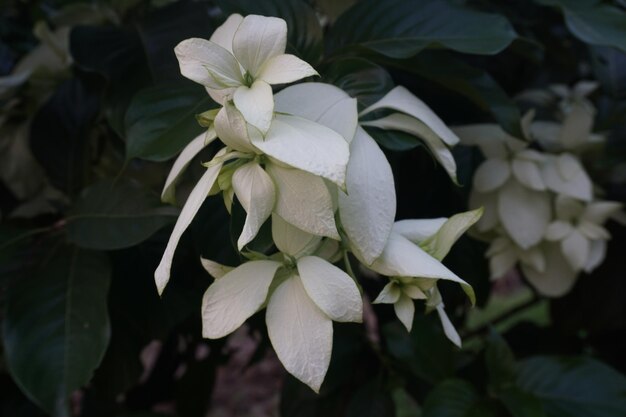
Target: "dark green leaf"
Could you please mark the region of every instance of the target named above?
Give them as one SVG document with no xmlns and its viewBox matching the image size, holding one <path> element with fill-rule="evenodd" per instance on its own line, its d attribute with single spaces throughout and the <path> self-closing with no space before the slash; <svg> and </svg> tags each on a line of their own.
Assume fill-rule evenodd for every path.
<svg viewBox="0 0 626 417">
<path fill-rule="evenodd" d="M 401 131 L 381 129 L 373 127 L 366 127 L 365 129 L 376 141 L 379 145 L 387 149 L 400 152 L 414 149 L 422 145 L 422 142 L 414 136 L 410 134 Z"/>
<path fill-rule="evenodd" d="M 35 402 L 53 416 L 69 416 L 68 400 L 71 393 L 88 382 L 103 356 L 108 343 L 110 334 L 106 303 L 110 275 L 108 259 L 101 253 L 82 250 L 71 246 L 57 246 L 31 276 L 25 276 L 11 288 L 7 297 L 6 312 L 3 322 L 3 335 L 7 363 L 14 378 L 24 392 Z"/>
<path fill-rule="evenodd" d="M 135 183 L 123 180 L 117 182 L 110 180 L 105 180 L 86 189 L 74 206 L 67 219 L 67 231 L 70 239 L 79 246 L 92 249 L 111 250 L 133 246 L 145 240 L 165 225 L 174 221 L 178 212 L 175 208 L 162 205 L 157 195 Z"/>
<path fill-rule="evenodd" d="M 499 390 L 497 394 L 498 398 L 508 410 L 512 417 L 545 417 L 546 415 L 542 404 L 539 398 L 522 390 L 515 386 L 509 386 L 509 387 Z"/>
<path fill-rule="evenodd" d="M 467 417 L 474 405 L 480 400 L 476 390 L 470 383 L 459 379 L 450 379 L 442 382 L 433 389 L 425 399 L 423 411 L 423 417 Z"/>
<path fill-rule="evenodd" d="M 205 129 L 198 125 L 195 115 L 215 106 L 213 102 L 202 87 L 194 84 L 176 85 L 163 85 L 143 90 L 134 97 L 127 111 L 125 120 L 126 130 L 126 155 L 128 159 L 135 158 L 141 158 L 156 161 L 161 161 L 169 159 L 175 155 L 188 143 Z"/>
<path fill-rule="evenodd" d="M 336 51 L 346 48 L 358 47 L 394 58 L 408 58 L 429 47 L 452 49 L 461 52 L 477 54 L 495 54 L 506 48 L 517 36 L 509 22 L 503 16 L 476 11 L 462 5 L 443 0 L 388 0 L 384 2 L 376 0 L 363 0 L 343 14 L 336 22 L 329 34 L 331 48 Z"/>
<path fill-rule="evenodd" d="M 601 83 L 604 90 L 613 96 L 622 98 L 626 97 L 626 53 L 613 48 L 596 46 L 590 48 L 594 73 L 596 77 Z"/>
<path fill-rule="evenodd" d="M 504 339 L 493 331 L 488 338 L 485 353 L 485 360 L 490 379 L 491 384 L 497 389 L 501 387 L 510 385 L 514 381 L 516 374 L 516 364 L 514 355 Z"/>
<path fill-rule="evenodd" d="M 323 77 L 325 81 L 335 85 L 343 90 L 353 97 L 357 99 L 359 110 L 362 110 L 382 98 L 394 85 L 392 78 L 386 70 L 380 66 L 370 61 L 360 58 L 344 58 L 332 62 L 324 72 Z"/>
<path fill-rule="evenodd" d="M 583 357 L 575 358 L 535 357 L 524 361 L 519 364 L 517 383 L 521 389 L 541 399 L 548 417 L 613 417 L 626 415 L 626 377 L 606 365 L 593 359 Z"/>
<path fill-rule="evenodd" d="M 562 10 L 567 25 L 569 29 L 576 37 L 585 42 L 593 45 L 608 46 L 615 47 L 626 53 L 626 13 L 624 10 L 601 1 L 595 0 L 535 0 L 540 4 L 558 7 Z"/>
<path fill-rule="evenodd" d="M 381 385 L 379 380 L 372 380 L 363 385 L 356 390 L 348 405 L 346 412 L 346 417 L 395 417 L 395 406 L 390 392 L 384 389 Z"/>
<path fill-rule="evenodd" d="M 218 4 L 226 14 L 239 13 L 243 15 L 254 14 L 279 17 L 285 20 L 288 28 L 287 51 L 296 55 L 314 65 L 320 60 L 323 44 L 322 45 L 323 35 L 322 30 L 315 12 L 304 0 L 285 0 L 269 1 L 247 0 L 217 0 Z"/>
</svg>

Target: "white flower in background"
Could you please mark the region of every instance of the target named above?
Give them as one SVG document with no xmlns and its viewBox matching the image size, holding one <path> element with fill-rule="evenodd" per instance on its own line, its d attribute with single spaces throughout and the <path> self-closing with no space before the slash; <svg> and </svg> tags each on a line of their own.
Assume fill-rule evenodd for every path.
<svg viewBox="0 0 626 417">
<path fill-rule="evenodd" d="M 600 201 L 595 201 L 587 204 L 565 196 L 560 195 L 556 199 L 556 219 L 549 226 L 546 231 L 546 241 L 559 242 L 562 253 L 573 270 L 577 272 L 582 270 L 590 272 L 598 266 L 605 257 L 606 249 L 606 242 L 610 237 L 610 233 L 602 226 L 611 216 L 621 210 L 622 205 L 616 202 Z"/>
<path fill-rule="evenodd" d="M 545 266 L 546 262 L 544 253 L 541 246 L 539 245 L 524 249 L 520 247 L 505 234 L 503 233 L 491 241 L 490 245 L 485 255 L 489 258 L 490 272 L 490 276 L 492 280 L 498 279 L 502 277 L 519 263 L 522 266 L 529 266 L 541 273 L 545 272 Z"/>
<path fill-rule="evenodd" d="M 460 338 L 446 314 L 440 294 L 436 286 L 437 280 L 442 279 L 459 283 L 474 304 L 475 297 L 471 286 L 454 274 L 440 262 L 448 253 L 452 246 L 465 231 L 477 222 L 484 210 L 477 210 L 458 214 L 448 219 L 444 218 L 419 220 L 403 220 L 395 223 L 387 245 L 382 255 L 371 266 L 372 270 L 391 279 L 373 303 L 393 304 L 396 314 L 407 330 L 411 331 L 415 308 L 412 300 L 425 299 L 428 308 L 436 309 L 442 323 L 446 335 L 455 345 L 460 346 Z"/>
<path fill-rule="evenodd" d="M 247 122 L 265 135 L 270 127 L 274 111 L 274 103 L 271 85 L 289 83 L 318 74 L 309 64 L 292 55 L 285 53 L 287 38 L 287 25 L 283 19 L 253 15 L 244 17 L 234 13 L 217 29 L 209 40 L 194 38 L 185 40 L 176 46 L 175 51 L 180 64 L 181 73 L 186 77 L 205 86 L 210 95 L 220 104 L 232 99 L 236 108 Z"/>
<path fill-rule="evenodd" d="M 332 348 L 332 321 L 347 322 L 362 322 L 362 301 L 360 293 L 353 279 L 343 271 L 319 256 L 324 251 L 321 237 L 309 234 L 290 225 L 275 214 L 272 218 L 272 231 L 274 242 L 282 253 L 271 258 L 280 260 L 258 260 L 247 262 L 236 268 L 228 268 L 204 259 L 202 264 L 216 279 L 203 296 L 202 311 L 203 336 L 209 338 L 221 338 L 239 328 L 250 316 L 266 306 L 266 320 L 269 336 L 278 357 L 289 372 L 318 392 L 329 365 Z"/>
</svg>

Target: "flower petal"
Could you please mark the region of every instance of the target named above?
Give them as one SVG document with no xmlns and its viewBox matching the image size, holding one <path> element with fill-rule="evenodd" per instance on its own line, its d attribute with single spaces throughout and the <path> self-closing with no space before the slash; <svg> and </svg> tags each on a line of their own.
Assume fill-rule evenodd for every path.
<svg viewBox="0 0 626 417">
<path fill-rule="evenodd" d="M 491 276 L 490 275 L 491 280 L 495 280 L 501 278 L 507 274 L 515 265 L 519 261 L 517 251 L 512 248 L 499 252 L 491 256 L 489 259 L 490 272 Z"/>
<path fill-rule="evenodd" d="M 258 78 L 270 84 L 284 84 L 293 82 L 309 76 L 319 75 L 315 69 L 306 62 L 295 56 L 290 54 L 282 54 L 271 58 L 264 64 L 259 73 Z"/>
<path fill-rule="evenodd" d="M 239 64 L 233 55 L 225 49 L 217 44 L 204 39 L 194 38 L 190 38 L 179 43 L 175 48 L 175 53 L 178 59 L 181 72 L 182 75 L 189 79 L 212 89 L 221 89 L 229 87 L 235 87 L 243 84 L 243 79 Z"/>
<path fill-rule="evenodd" d="M 361 116 L 381 108 L 390 108 L 400 112 L 405 113 L 419 120 L 429 128 L 447 144 L 451 146 L 458 143 L 459 139 L 427 105 L 405 88 L 401 86 L 397 86 L 390 91 L 380 100 L 367 108 L 360 113 Z"/>
<path fill-rule="evenodd" d="M 271 58 L 284 53 L 287 39 L 287 26 L 285 21 L 279 18 L 254 15 L 248 15 L 243 20 L 235 33 L 233 40 L 233 51 L 235 56 L 244 69 L 248 71 L 255 79 L 258 75 L 263 65 Z"/>
<path fill-rule="evenodd" d="M 444 304 L 439 304 L 436 308 L 438 315 L 443 327 L 445 336 L 458 347 L 461 348 L 461 339 L 457 331 L 447 315 L 444 309 Z"/>
<path fill-rule="evenodd" d="M 245 120 L 265 134 L 271 125 L 274 108 L 274 103 L 272 89 L 265 81 L 257 80 L 249 87 L 245 86 L 241 86 L 236 89 L 234 93 L 233 99 L 235 106 L 241 113 Z"/>
<path fill-rule="evenodd" d="M 590 251 L 588 259 L 586 264 L 584 267 L 584 272 L 589 273 L 596 269 L 603 261 L 606 255 L 607 246 L 607 242 L 604 240 L 595 240 L 590 242 Z"/>
<path fill-rule="evenodd" d="M 500 190 L 498 198 L 498 213 L 503 226 L 514 242 L 518 244 L 521 248 L 526 249 L 540 242 L 551 219 L 550 197 L 548 193 L 531 190 L 525 187 L 513 180 L 504 185 Z"/>
<path fill-rule="evenodd" d="M 480 166 L 479 166 L 474 175 L 473 180 L 473 185 L 476 190 L 480 192 L 487 192 L 495 190 L 502 186 L 509 178 L 511 174 L 511 167 L 509 161 L 499 158 L 486 159 Z"/>
<path fill-rule="evenodd" d="M 485 208 L 483 214 L 476 224 L 476 229 L 481 232 L 486 232 L 497 226 L 499 222 L 497 206 L 498 202 L 497 195 L 496 193 L 481 193 L 475 190 L 472 190 L 470 195 L 469 204 L 471 208 L 476 209 L 481 207 Z"/>
<path fill-rule="evenodd" d="M 319 236 L 325 236 L 340 240 L 335 221 L 331 195 L 326 185 L 322 179 L 306 172 L 291 168 L 285 168 L 273 163 L 266 165 L 266 169 L 273 179 L 277 189 L 275 212 L 286 221 L 304 231 Z"/>
<path fill-rule="evenodd" d="M 395 188 L 392 170 L 385 156 L 376 143 L 360 126 L 354 139 L 350 145 L 350 159 L 348 165 L 346 177 L 346 184 L 347 194 L 339 192 L 338 199 L 341 221 L 353 249 L 359 253 L 369 266 L 383 251 L 394 223 L 396 208 L 396 201 Z"/>
<path fill-rule="evenodd" d="M 480 219 L 484 210 L 482 208 L 475 210 L 457 214 L 446 220 L 437 233 L 431 236 L 422 242 L 420 246 L 427 249 L 428 253 L 432 255 L 435 259 L 442 260 L 448 253 L 455 242 L 473 225 Z"/>
<path fill-rule="evenodd" d="M 394 282 L 390 282 L 384 286 L 379 294 L 376 298 L 372 303 L 375 304 L 392 304 L 396 303 L 399 299 L 401 295 L 401 291 L 398 285 Z"/>
<path fill-rule="evenodd" d="M 239 14 L 234 13 L 230 15 L 223 24 L 216 29 L 210 37 L 210 41 L 214 42 L 228 51 L 232 54 L 233 53 L 232 49 L 233 39 L 236 32 L 244 18 Z"/>
<path fill-rule="evenodd" d="M 414 243 L 419 245 L 423 241 L 432 236 L 434 236 L 447 220 L 447 218 L 437 218 L 435 219 L 406 219 L 395 222 L 393 226 L 393 232 L 402 236 Z"/>
<path fill-rule="evenodd" d="M 559 241 L 563 239 L 569 235 L 573 230 L 573 226 L 568 222 L 561 220 L 556 220 L 549 224 L 546 230 L 545 238 L 550 241 Z"/>
<path fill-rule="evenodd" d="M 415 307 L 412 299 L 405 294 L 401 294 L 400 297 L 396 303 L 394 303 L 394 308 L 396 315 L 401 322 L 409 332 L 411 331 L 414 317 Z"/>
<path fill-rule="evenodd" d="M 278 357 L 288 372 L 307 385 L 316 392 L 318 392 L 326 374 L 331 359 L 333 330 L 332 322 L 315 304 L 308 296 L 299 277 L 295 275 L 287 279 L 275 290 L 270 299 L 267 307 L 266 320 L 269 337 Z"/>
<path fill-rule="evenodd" d="M 595 111 L 593 107 L 588 105 L 581 101 L 575 101 L 571 103 L 569 111 L 563 123 L 559 136 L 559 140 L 565 149 L 574 149 L 587 143 L 592 130 L 595 115 Z"/>
<path fill-rule="evenodd" d="M 218 164 L 207 169 L 191 192 L 183 207 L 172 232 L 161 260 L 155 272 L 155 281 L 159 295 L 162 293 L 170 278 L 170 270 L 176 248 L 181 237 L 184 232 L 190 224 L 206 198 L 221 169 L 222 164 Z"/>
<path fill-rule="evenodd" d="M 389 130 L 396 130 L 411 134 L 420 138 L 425 142 L 432 154 L 447 172 L 450 177 L 455 183 L 457 182 L 456 171 L 456 163 L 450 150 L 439 135 L 423 122 L 410 116 L 398 113 L 395 113 L 381 119 L 361 123 L 362 126 L 371 126 Z"/>
<path fill-rule="evenodd" d="M 362 297 L 353 279 L 346 273 L 337 267 L 322 259 L 314 256 L 307 256 L 297 260 L 297 269 L 307 294 L 325 314 L 333 320 L 341 322 L 362 322 L 363 314 Z"/>
<path fill-rule="evenodd" d="M 347 142 L 336 132 L 320 124 L 299 117 L 284 115 L 276 115 L 271 127 L 266 136 L 252 135 L 251 140 L 256 147 L 266 154 L 288 165 L 327 179 L 342 187 L 344 186 L 346 172 L 349 156 L 349 147 Z"/>
<path fill-rule="evenodd" d="M 186 145 L 177 158 L 172 166 L 165 183 L 161 196 L 161 201 L 174 204 L 175 196 L 175 185 L 180 176 L 192 159 L 203 149 L 217 138 L 214 128 L 210 128 L 207 132 L 199 135 Z"/>
<path fill-rule="evenodd" d="M 214 279 L 218 279 L 222 277 L 236 268 L 234 267 L 223 265 L 209 259 L 200 257 L 200 260 L 203 267 Z"/>
<path fill-rule="evenodd" d="M 545 271 L 541 272 L 530 266 L 522 264 L 522 270 L 524 275 L 540 294 L 550 297 L 559 297 L 567 293 L 572 287 L 575 282 L 577 275 L 563 256 L 560 249 L 560 245 L 554 243 L 550 243 L 545 245 L 544 251 L 546 260 Z"/>
<path fill-rule="evenodd" d="M 511 165 L 513 174 L 518 181 L 527 187 L 535 190 L 542 191 L 546 189 L 546 186 L 543 180 L 540 168 L 535 162 L 526 159 L 518 158 L 514 158 Z"/>
<path fill-rule="evenodd" d="M 278 214 L 272 214 L 272 234 L 273 240 L 277 247 L 280 251 L 293 257 L 298 258 L 315 250 L 321 241 L 321 237 L 306 232 L 296 227 L 282 219 Z"/>
<path fill-rule="evenodd" d="M 243 116 L 232 103 L 225 102 L 223 108 L 219 110 L 214 122 L 214 125 L 217 135 L 224 144 L 237 151 L 254 153 L 256 151 L 249 139 L 246 122 Z"/>
<path fill-rule="evenodd" d="M 542 170 L 545 183 L 547 187 L 555 192 L 586 201 L 592 200 L 592 183 L 586 172 L 578 160 L 574 157 L 568 154 L 564 154 L 558 157 L 548 158 L 544 164 Z"/>
<path fill-rule="evenodd" d="M 578 224 L 578 230 L 582 235 L 591 240 L 606 240 L 610 239 L 610 234 L 607 229 L 597 224 L 588 221 L 583 219 Z"/>
<path fill-rule="evenodd" d="M 561 242 L 561 247 L 564 256 L 574 271 L 580 271 L 585 265 L 589 257 L 590 249 L 590 244 L 588 239 L 575 229 L 572 233 Z"/>
<path fill-rule="evenodd" d="M 232 186 L 237 197 L 247 214 L 244 226 L 241 234 L 238 239 L 238 249 L 241 251 L 243 247 L 255 238 L 264 222 L 268 219 L 272 212 L 276 199 L 276 193 L 274 184 L 271 178 L 259 164 L 255 162 L 250 162 L 238 168 L 234 173 L 232 177 Z"/>
<path fill-rule="evenodd" d="M 275 111 L 301 117 L 316 122 L 333 130 L 342 135 L 347 142 L 351 142 L 355 134 L 358 122 L 357 101 L 342 90 L 330 84 L 309 82 L 298 84 L 285 88 L 275 95 Z"/>
<path fill-rule="evenodd" d="M 266 300 L 270 286 L 277 271 L 281 266 L 279 262 L 264 260 L 252 261 L 243 264 L 218 279 L 208 288 L 203 297 L 202 304 L 202 337 L 213 339 L 224 337 L 238 328 L 263 305 Z"/>
<path fill-rule="evenodd" d="M 494 158 L 506 158 L 509 154 L 505 142 L 508 135 L 499 125 L 491 124 L 473 124 L 475 125 L 457 126 L 452 129 L 458 136 L 462 144 L 469 145 L 478 146 L 485 157 L 489 159 Z"/>
<path fill-rule="evenodd" d="M 586 206 L 582 215 L 582 219 L 592 222 L 596 224 L 602 224 L 606 222 L 612 215 L 620 211 L 624 206 L 620 203 L 608 201 L 594 201 Z"/>
</svg>

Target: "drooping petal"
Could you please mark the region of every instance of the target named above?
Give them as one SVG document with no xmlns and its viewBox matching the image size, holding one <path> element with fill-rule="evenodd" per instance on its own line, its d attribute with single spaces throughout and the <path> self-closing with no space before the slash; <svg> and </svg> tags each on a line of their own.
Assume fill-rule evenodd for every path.
<svg viewBox="0 0 626 417">
<path fill-rule="evenodd" d="M 551 219 L 550 197 L 548 193 L 531 190 L 525 187 L 513 180 L 504 185 L 501 189 L 498 196 L 498 213 L 503 226 L 510 236 L 521 248 L 526 249 L 540 242 Z"/>
<path fill-rule="evenodd" d="M 446 218 L 437 218 L 435 219 L 406 219 L 395 222 L 393 226 L 393 232 L 402 236 L 414 243 L 419 245 L 423 241 L 432 236 L 434 236 L 448 219 Z"/>
<path fill-rule="evenodd" d="M 326 185 L 322 179 L 306 172 L 291 168 L 285 168 L 273 163 L 266 165 L 266 169 L 274 181 L 277 189 L 275 212 L 286 221 L 304 231 L 319 236 L 325 236 L 340 240 L 335 221 L 331 195 Z"/>
<path fill-rule="evenodd" d="M 155 281 L 159 295 L 162 293 L 170 278 L 170 270 L 176 248 L 182 235 L 192 221 L 204 201 L 217 178 L 223 164 L 217 164 L 207 169 L 190 194 L 181 211 L 168 242 L 159 265 L 155 272 Z"/>
<path fill-rule="evenodd" d="M 266 154 L 290 166 L 327 179 L 343 188 L 345 181 L 345 177 L 349 156 L 349 150 L 348 143 L 337 132 L 322 125 L 299 117 L 284 115 L 276 115 L 270 129 L 265 137 L 254 134 L 251 138 L 253 144 Z"/>
<path fill-rule="evenodd" d="M 206 258 L 200 258 L 203 267 L 213 278 L 218 279 L 222 277 L 235 269 L 235 267 L 227 266 L 216 262 Z"/>
<path fill-rule="evenodd" d="M 449 280 L 461 284 L 463 289 L 473 301 L 474 297 L 472 288 L 464 281 L 457 276 L 440 262 L 431 256 L 418 246 L 414 244 L 402 236 L 392 233 L 389 237 L 387 245 L 381 256 L 371 265 L 371 269 L 383 275 L 390 276 L 416 277 L 420 278 L 439 279 Z"/>
<path fill-rule="evenodd" d="M 458 347 L 461 348 L 461 339 L 457 331 L 447 315 L 444 309 L 444 304 L 439 304 L 436 308 L 438 315 L 443 327 L 445 336 Z"/>
<path fill-rule="evenodd" d="M 401 294 L 397 302 L 394 303 L 394 308 L 396 315 L 401 322 L 409 332 L 411 331 L 414 317 L 415 307 L 412 299 L 405 294 Z"/>
<path fill-rule="evenodd" d="M 576 273 L 562 255 L 560 245 L 556 243 L 549 243 L 545 245 L 544 251 L 546 262 L 545 271 L 541 272 L 532 267 L 522 264 L 522 270 L 524 275 L 540 294 L 550 297 L 559 297 L 569 292 L 575 282 L 577 274 Z"/>
<path fill-rule="evenodd" d="M 228 51 L 232 54 L 233 53 L 232 49 L 233 39 L 236 32 L 243 19 L 242 15 L 234 13 L 230 15 L 223 24 L 216 29 L 210 37 L 210 41 L 211 41 L 219 45 Z"/>
<path fill-rule="evenodd" d="M 545 183 L 548 188 L 555 192 L 586 201 L 592 200 L 592 182 L 584 169 L 578 160 L 570 155 L 564 154 L 560 156 L 547 159 L 543 166 L 542 170 Z"/>
<path fill-rule="evenodd" d="M 305 232 L 282 219 L 278 214 L 272 214 L 272 234 L 273 240 L 279 250 L 284 253 L 296 258 L 309 254 L 318 247 L 322 237 Z"/>
<path fill-rule="evenodd" d="M 316 122 L 333 130 L 342 135 L 347 142 L 351 142 L 355 134 L 358 122 L 357 101 L 342 90 L 330 84 L 309 82 L 298 84 L 285 88 L 275 95 L 275 111 L 301 117 Z"/>
<path fill-rule="evenodd" d="M 483 193 L 495 190 L 502 186 L 509 178 L 511 174 L 511 167 L 509 161 L 499 158 L 486 159 L 480 166 L 479 166 L 474 175 L 473 180 L 473 185 L 476 190 Z"/>
<path fill-rule="evenodd" d="M 218 279 L 208 288 L 203 297 L 202 304 L 202 331 L 203 337 L 213 339 L 224 337 L 238 328 L 263 305 L 266 300 L 271 283 L 278 269 L 281 265 L 279 262 L 264 260 L 246 262 Z"/>
<path fill-rule="evenodd" d="M 309 76 L 319 75 L 315 69 L 310 64 L 291 54 L 282 54 L 269 59 L 261 68 L 258 78 L 270 84 L 284 84 L 293 82 Z"/>
<path fill-rule="evenodd" d="M 482 216 L 476 224 L 476 229 L 481 232 L 486 232 L 497 226 L 499 222 L 497 206 L 498 204 L 498 193 L 481 193 L 475 190 L 471 190 L 469 202 L 470 208 L 475 209 L 483 207 L 484 211 Z"/>
<path fill-rule="evenodd" d="M 394 282 L 390 282 L 384 286 L 379 294 L 376 298 L 372 303 L 375 304 L 392 304 L 396 303 L 399 299 L 401 295 L 401 291 L 398 285 Z"/>
<path fill-rule="evenodd" d="M 549 224 L 546 230 L 545 238 L 550 241 L 558 241 L 563 239 L 569 235 L 573 230 L 573 226 L 568 222 L 561 220 L 556 220 Z"/>
<path fill-rule="evenodd" d="M 586 264 L 589 257 L 590 249 L 590 245 L 589 240 L 576 230 L 575 230 L 561 242 L 561 248 L 565 258 L 574 271 L 580 271 L 584 266 Z"/>
<path fill-rule="evenodd" d="M 482 208 L 475 210 L 457 214 L 446 220 L 440 229 L 433 235 L 422 242 L 420 246 L 426 249 L 436 259 L 441 260 L 446 256 L 455 242 L 473 225 L 480 219 L 484 210 Z"/>
<path fill-rule="evenodd" d="M 264 222 L 268 219 L 272 212 L 276 201 L 276 193 L 274 184 L 271 178 L 257 162 L 250 162 L 238 168 L 234 173 L 232 177 L 232 186 L 235 194 L 245 210 L 247 214 L 244 226 L 238 241 L 238 249 L 240 250 L 247 244 L 255 238 Z"/>
<path fill-rule="evenodd" d="M 318 392 L 326 374 L 331 358 L 333 329 L 331 319 L 326 316 L 308 296 L 299 277 L 294 275 L 282 283 L 273 293 L 267 306 L 266 320 L 269 337 L 278 357 L 288 372 L 307 385 L 316 392 Z"/>
<path fill-rule="evenodd" d="M 272 89 L 265 81 L 257 80 L 250 87 L 244 86 L 240 86 L 235 90 L 233 98 L 235 106 L 241 113 L 245 120 L 265 134 L 271 125 L 274 108 L 274 103 Z"/>
<path fill-rule="evenodd" d="M 595 240 L 590 242 L 590 251 L 588 259 L 586 264 L 584 267 L 584 272 L 589 273 L 596 269 L 603 261 L 606 255 L 607 246 L 607 242 L 604 240 Z"/>
<path fill-rule="evenodd" d="M 229 87 L 235 87 L 243 84 L 243 79 L 239 64 L 233 55 L 224 48 L 213 42 L 204 39 L 194 38 L 190 38 L 179 43 L 175 48 L 175 53 L 178 59 L 181 72 L 182 75 L 189 79 L 212 89 L 223 89 Z"/>
<path fill-rule="evenodd" d="M 349 238 L 353 250 L 358 251 L 366 263 L 370 264 L 382 253 L 394 223 L 396 208 L 396 201 L 395 188 L 392 170 L 385 156 L 376 143 L 360 126 L 354 139 L 350 145 L 350 159 L 348 165 L 346 177 L 346 184 L 347 194 L 339 191 L 338 195 L 339 211 L 344 229 Z"/>
<path fill-rule="evenodd" d="M 217 135 L 224 144 L 237 151 L 252 153 L 256 151 L 254 147 L 250 142 L 246 122 L 241 113 L 235 107 L 232 103 L 226 102 L 223 108 L 219 110 L 214 122 L 214 124 Z"/>
<path fill-rule="evenodd" d="M 440 136 L 433 130 L 423 122 L 410 116 L 398 113 L 394 113 L 384 118 L 372 121 L 362 122 L 361 126 L 371 126 L 389 130 L 396 130 L 411 134 L 420 138 L 425 142 L 432 154 L 447 172 L 453 181 L 457 183 L 456 170 L 456 163 L 452 154 Z"/>
<path fill-rule="evenodd" d="M 233 51 L 235 56 L 244 69 L 250 73 L 252 77 L 257 78 L 263 65 L 271 58 L 283 54 L 285 50 L 287 38 L 287 26 L 285 21 L 279 18 L 254 15 L 248 15 L 243 19 L 234 35 L 233 42 Z"/>
<path fill-rule="evenodd" d="M 168 202 L 174 205 L 175 193 L 175 186 L 179 177 L 194 157 L 203 149 L 217 138 L 214 128 L 210 128 L 208 132 L 200 134 L 189 143 L 181 152 L 175 161 L 168 175 L 161 196 L 161 200 L 164 202 Z"/>
<path fill-rule="evenodd" d="M 307 294 L 324 313 L 333 320 L 341 322 L 362 322 L 363 310 L 361 295 L 353 279 L 346 273 L 337 267 L 322 259 L 314 256 L 307 256 L 297 260 L 297 269 Z"/>
<path fill-rule="evenodd" d="M 402 86 L 397 86 L 390 91 L 380 100 L 367 108 L 360 113 L 361 116 L 381 108 L 389 108 L 409 115 L 419 120 L 429 128 L 447 144 L 451 146 L 458 143 L 459 139 L 427 105 Z"/>
<path fill-rule="evenodd" d="M 518 181 L 527 187 L 536 190 L 541 191 L 546 189 L 546 186 L 544 182 L 540 168 L 535 162 L 521 158 L 514 158 L 511 165 L 513 174 Z"/>
</svg>

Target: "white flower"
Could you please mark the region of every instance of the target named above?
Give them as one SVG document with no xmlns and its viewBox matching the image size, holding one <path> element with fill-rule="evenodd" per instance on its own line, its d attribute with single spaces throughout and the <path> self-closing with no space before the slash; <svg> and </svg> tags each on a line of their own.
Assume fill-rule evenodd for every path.
<svg viewBox="0 0 626 417">
<path fill-rule="evenodd" d="M 428 307 L 436 309 L 443 325 L 446 336 L 454 343 L 460 346 L 460 338 L 445 313 L 444 306 L 436 286 L 438 278 L 458 282 L 474 304 L 475 297 L 471 286 L 458 277 L 440 262 L 447 254 L 454 243 L 466 230 L 478 221 L 482 213 L 481 209 L 455 215 L 448 219 L 444 218 L 423 220 L 403 220 L 395 223 L 383 254 L 371 265 L 371 269 L 390 278 L 390 282 L 383 289 L 374 303 L 393 303 L 396 314 L 407 330 L 411 330 L 414 313 L 413 299 L 426 299 Z"/>
<path fill-rule="evenodd" d="M 242 325 L 246 319 L 267 305 L 266 320 L 269 336 L 278 357 L 289 372 L 318 392 L 329 365 L 332 348 L 332 321 L 347 322 L 362 322 L 362 301 L 360 293 L 353 279 L 344 272 L 319 256 L 325 250 L 320 237 L 309 234 L 290 225 L 275 214 L 272 219 L 272 230 L 274 241 L 283 254 L 283 260 L 259 260 L 247 262 L 236 268 L 224 267 L 211 261 L 203 260 L 203 265 L 217 279 L 204 294 L 202 309 L 203 337 L 218 338 L 226 336 Z"/>
<path fill-rule="evenodd" d="M 609 232 L 602 226 L 610 216 L 619 211 L 622 207 L 620 203 L 601 201 L 597 201 L 586 204 L 568 197 L 560 195 L 556 200 L 556 209 L 557 219 L 550 224 L 546 231 L 546 239 L 550 241 L 559 242 L 563 255 L 573 270 L 577 272 L 581 270 L 589 272 L 599 265 L 605 256 L 606 242 L 610 237 Z"/>
<path fill-rule="evenodd" d="M 525 249 L 520 247 L 506 235 L 502 235 L 495 238 L 491 243 L 486 253 L 489 260 L 491 279 L 493 280 L 501 278 L 519 263 L 523 266 L 528 266 L 541 273 L 545 272 L 546 266 L 546 261 L 542 246 L 538 245 Z"/>
<path fill-rule="evenodd" d="M 175 51 L 180 64 L 181 73 L 186 77 L 205 86 L 210 95 L 221 105 L 227 99 L 232 99 L 236 108 L 240 111 L 246 121 L 259 130 L 264 135 L 270 127 L 274 110 L 274 103 L 271 85 L 289 83 L 318 73 L 309 64 L 292 55 L 284 53 L 287 39 L 287 27 L 285 21 L 279 18 L 251 15 L 244 17 L 234 13 L 215 31 L 210 40 L 194 38 L 185 40 L 176 46 Z"/>
</svg>

